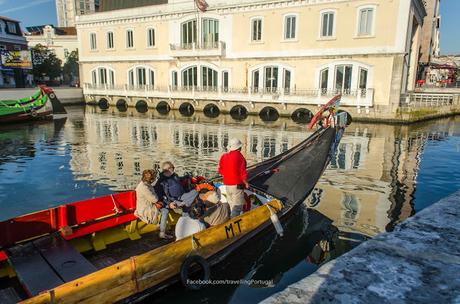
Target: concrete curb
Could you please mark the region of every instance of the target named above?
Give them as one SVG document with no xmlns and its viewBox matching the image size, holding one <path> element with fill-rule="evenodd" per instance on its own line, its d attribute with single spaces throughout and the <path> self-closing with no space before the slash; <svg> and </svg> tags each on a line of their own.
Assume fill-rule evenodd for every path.
<svg viewBox="0 0 460 304">
<path fill-rule="evenodd" d="M 284 290 L 266 299 L 262 303 L 393 303 L 460 303 L 460 191 L 459 191 L 427 208 L 397 226 L 393 232 L 382 234 L 362 244 L 335 260 L 324 265 L 310 276 L 289 286 Z"/>
</svg>

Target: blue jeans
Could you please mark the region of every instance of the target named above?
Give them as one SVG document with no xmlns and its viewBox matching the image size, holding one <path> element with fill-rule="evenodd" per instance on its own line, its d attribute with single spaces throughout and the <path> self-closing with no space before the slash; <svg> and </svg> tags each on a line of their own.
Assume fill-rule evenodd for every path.
<svg viewBox="0 0 460 304">
<path fill-rule="evenodd" d="M 165 208 L 161 208 L 160 211 L 160 232 L 165 232 L 166 228 L 167 221 L 169 212 L 169 209 Z"/>
</svg>

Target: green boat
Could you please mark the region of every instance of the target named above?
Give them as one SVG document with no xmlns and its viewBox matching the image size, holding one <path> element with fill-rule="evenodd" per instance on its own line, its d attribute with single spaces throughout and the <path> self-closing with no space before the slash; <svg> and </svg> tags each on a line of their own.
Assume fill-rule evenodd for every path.
<svg viewBox="0 0 460 304">
<path fill-rule="evenodd" d="M 15 100 L 0 100 L 0 123 L 7 123 L 40 119 L 48 118 L 55 114 L 65 114 L 67 113 L 62 105 L 57 98 L 54 92 L 51 88 L 44 86 L 40 86 L 36 93 L 31 96 Z"/>
</svg>

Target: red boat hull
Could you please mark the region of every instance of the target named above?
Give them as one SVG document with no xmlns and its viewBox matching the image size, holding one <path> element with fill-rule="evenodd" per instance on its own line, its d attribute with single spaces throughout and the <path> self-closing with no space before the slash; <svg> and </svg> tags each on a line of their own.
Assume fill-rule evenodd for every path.
<svg viewBox="0 0 460 304">
<path fill-rule="evenodd" d="M 16 243 L 57 231 L 70 227 L 73 232 L 62 236 L 67 240 L 79 237 L 99 231 L 131 221 L 135 219 L 134 213 L 136 201 L 135 192 L 130 191 L 112 195 L 105 196 L 63 205 L 34 213 L 17 217 L 0 223 L 0 249 L 6 248 Z"/>
</svg>

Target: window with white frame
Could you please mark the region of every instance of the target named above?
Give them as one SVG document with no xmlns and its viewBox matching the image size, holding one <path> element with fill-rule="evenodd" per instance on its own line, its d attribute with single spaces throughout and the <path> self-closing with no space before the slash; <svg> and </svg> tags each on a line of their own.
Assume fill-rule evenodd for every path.
<svg viewBox="0 0 460 304">
<path fill-rule="evenodd" d="M 222 74 L 222 88 L 224 92 L 228 92 L 229 86 L 229 72 L 227 71 L 223 71 Z"/>
<path fill-rule="evenodd" d="M 366 97 L 367 90 L 372 83 L 372 67 L 359 62 L 349 61 L 341 61 L 339 62 L 334 62 L 322 67 L 318 71 L 318 89 L 320 89 L 322 94 L 326 94 L 332 90 L 336 93 L 339 93 L 344 95 L 355 94 L 361 94 L 361 97 Z"/>
<path fill-rule="evenodd" d="M 282 89 L 286 95 L 290 92 L 292 85 L 292 73 L 291 69 L 282 66 L 276 65 L 267 65 L 262 67 L 252 70 L 252 78 L 251 83 L 253 92 L 259 92 L 259 88 L 263 88 L 263 92 L 268 93 L 279 93 Z"/>
<path fill-rule="evenodd" d="M 283 78 L 283 86 L 285 94 L 286 94 L 290 93 L 291 81 L 291 71 L 286 69 L 284 69 Z"/>
<path fill-rule="evenodd" d="M 149 28 L 147 32 L 147 46 L 150 47 L 155 47 L 155 29 L 151 28 Z"/>
<path fill-rule="evenodd" d="M 99 70 L 98 68 L 99 83 L 102 84 L 107 84 L 107 69 L 105 68 L 100 68 Z"/>
<path fill-rule="evenodd" d="M 328 12 L 323 12 L 321 15 L 321 37 L 333 37 L 334 35 L 334 25 L 335 13 L 332 11 L 326 11 Z"/>
<path fill-rule="evenodd" d="M 259 91 L 259 87 L 260 73 L 258 69 L 252 72 L 252 84 L 253 92 L 257 92 Z"/>
<path fill-rule="evenodd" d="M 198 84 L 198 71 L 197 66 L 192 66 L 182 71 L 182 85 L 185 87 L 196 87 Z"/>
<path fill-rule="evenodd" d="M 363 8 L 359 10 L 359 14 L 358 35 L 361 36 L 368 36 L 373 34 L 373 28 L 374 12 L 374 8 L 373 8 L 367 7 L 369 8 Z"/>
<path fill-rule="evenodd" d="M 128 48 L 132 48 L 134 47 L 134 43 L 133 30 L 127 30 L 126 33 L 126 47 Z"/>
<path fill-rule="evenodd" d="M 192 66 L 186 68 L 181 71 L 181 84 L 185 89 L 199 86 L 203 89 L 213 91 L 217 90 L 219 81 L 218 83 L 219 72 L 216 70 L 214 68 L 202 65 Z"/>
<path fill-rule="evenodd" d="M 91 50 L 95 50 L 97 49 L 96 34 L 97 33 L 90 33 L 90 48 Z"/>
<path fill-rule="evenodd" d="M 351 65 L 336 65 L 335 68 L 335 76 L 334 89 L 339 93 L 349 94 L 351 89 L 352 74 L 353 70 L 353 66 Z"/>
<path fill-rule="evenodd" d="M 319 83 L 321 91 L 323 94 L 327 93 L 328 87 L 329 69 L 330 68 L 325 68 L 320 71 L 320 83 Z"/>
<path fill-rule="evenodd" d="M 288 15 L 290 16 L 285 16 L 284 29 L 284 39 L 295 39 L 296 37 L 296 16 L 294 15 Z"/>
<path fill-rule="evenodd" d="M 211 68 L 202 65 L 201 70 L 201 77 L 202 81 L 201 83 L 202 87 L 208 90 L 216 90 L 217 88 L 217 79 L 218 75 L 217 71 Z"/>
<path fill-rule="evenodd" d="M 92 84 L 95 85 L 97 84 L 97 70 L 93 70 L 91 73 L 92 77 Z"/>
<path fill-rule="evenodd" d="M 217 44 L 219 40 L 219 21 L 215 19 L 205 18 L 203 19 L 202 20 L 202 39 L 203 47 L 208 48 L 213 48 L 217 47 Z"/>
<path fill-rule="evenodd" d="M 368 70 L 364 68 L 359 68 L 359 73 L 358 88 L 362 90 L 365 90 L 367 87 L 368 74 Z"/>
<path fill-rule="evenodd" d="M 114 75 L 114 71 L 112 69 L 103 67 L 100 67 L 95 69 L 91 71 L 92 79 L 92 84 L 95 85 L 97 84 L 102 85 L 114 85 L 115 79 Z"/>
<path fill-rule="evenodd" d="M 181 47 L 187 49 L 188 49 L 192 48 L 193 44 L 197 42 L 197 21 L 198 20 L 194 19 L 188 21 L 181 24 Z"/>
<path fill-rule="evenodd" d="M 171 78 L 172 83 L 171 84 L 173 89 L 177 88 L 178 86 L 178 75 L 177 71 L 173 71 L 171 77 L 172 75 L 172 80 Z"/>
<path fill-rule="evenodd" d="M 152 86 L 154 86 L 155 82 L 155 74 L 154 70 L 148 67 L 139 66 L 141 67 L 136 67 L 129 70 L 128 73 L 128 84 L 131 86 L 142 87 L 147 85 Z"/>
<path fill-rule="evenodd" d="M 114 36 L 113 32 L 107 32 L 107 49 L 113 49 L 114 47 Z"/>
<path fill-rule="evenodd" d="M 264 88 L 266 92 L 276 92 L 278 87 L 278 67 L 276 66 L 266 66 L 264 69 L 264 76 L 265 84 Z"/>
<path fill-rule="evenodd" d="M 261 41 L 262 41 L 262 19 L 260 18 L 253 18 L 251 22 L 251 41 L 256 41 L 254 42 Z"/>
</svg>

